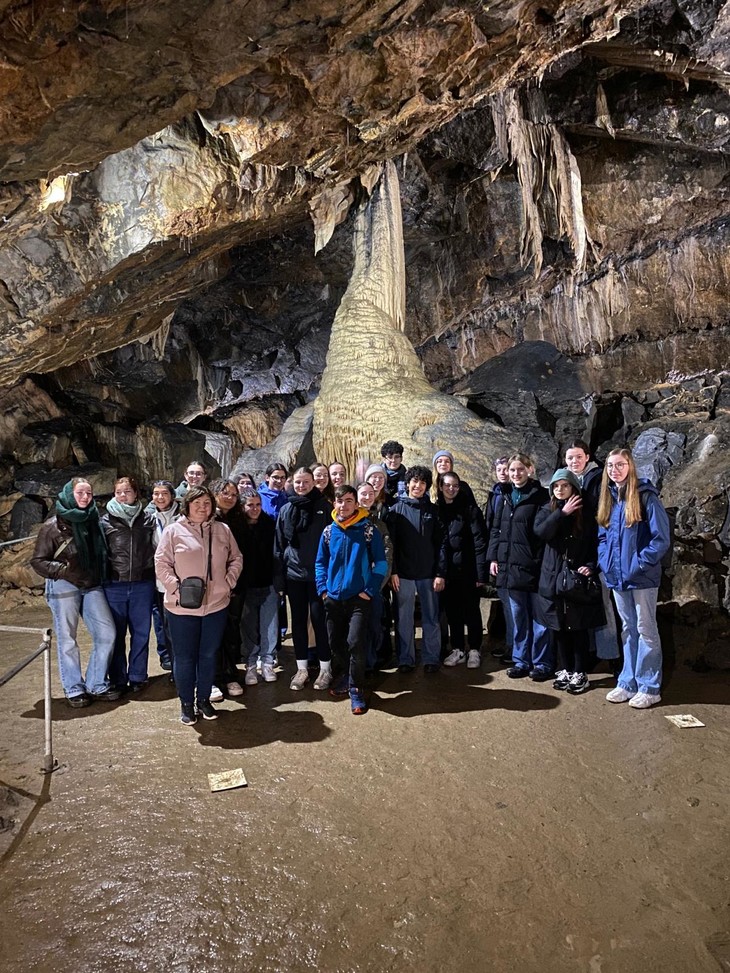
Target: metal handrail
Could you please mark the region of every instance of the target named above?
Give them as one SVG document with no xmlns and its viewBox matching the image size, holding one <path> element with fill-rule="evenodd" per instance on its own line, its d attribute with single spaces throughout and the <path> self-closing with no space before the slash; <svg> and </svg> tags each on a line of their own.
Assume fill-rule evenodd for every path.
<svg viewBox="0 0 730 973">
<path fill-rule="evenodd" d="M 44 708 L 45 742 L 44 762 L 40 772 L 47 774 L 52 773 L 56 766 L 52 751 L 51 687 L 51 645 L 52 631 L 49 627 L 41 629 L 16 626 L 8 626 L 0 625 L 0 632 L 5 632 L 31 634 L 39 634 L 43 637 L 40 646 L 6 672 L 0 675 L 0 688 L 7 683 L 24 669 L 40 655 L 45 653 L 44 664 Z"/>
<path fill-rule="evenodd" d="M 5 541 L 0 543 L 0 548 L 6 547 L 32 539 L 36 535 L 30 535 L 28 536 Z"/>
</svg>

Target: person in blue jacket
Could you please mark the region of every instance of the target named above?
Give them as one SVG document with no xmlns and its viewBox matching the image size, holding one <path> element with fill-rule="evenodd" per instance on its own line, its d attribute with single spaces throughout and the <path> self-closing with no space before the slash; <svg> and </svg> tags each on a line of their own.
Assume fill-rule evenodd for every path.
<svg viewBox="0 0 730 973">
<path fill-rule="evenodd" d="M 670 546 L 669 519 L 653 484 L 647 480 L 639 480 L 631 452 L 627 449 L 614 449 L 608 454 L 603 475 L 597 516 L 599 566 L 612 593 L 621 620 L 624 661 L 617 685 L 606 697 L 612 703 L 628 702 L 631 707 L 639 709 L 649 708 L 659 702 L 662 676 L 662 648 L 656 620 L 656 609 L 661 572 L 661 561 Z"/>
<path fill-rule="evenodd" d="M 274 462 L 267 467 L 265 473 L 265 478 L 258 488 L 258 493 L 261 499 L 262 511 L 276 520 L 283 506 L 288 502 L 290 498 L 285 489 L 288 473 L 286 468 L 283 464 Z"/>
<path fill-rule="evenodd" d="M 362 715 L 367 709 L 364 693 L 367 648 L 371 603 L 378 596 L 388 568 L 382 536 L 370 519 L 368 511 L 358 505 L 356 488 L 346 484 L 336 488 L 332 523 L 326 526 L 321 536 L 315 566 L 316 588 L 325 605 L 335 687 L 349 671 L 350 677 L 349 691 L 353 715 Z"/>
</svg>

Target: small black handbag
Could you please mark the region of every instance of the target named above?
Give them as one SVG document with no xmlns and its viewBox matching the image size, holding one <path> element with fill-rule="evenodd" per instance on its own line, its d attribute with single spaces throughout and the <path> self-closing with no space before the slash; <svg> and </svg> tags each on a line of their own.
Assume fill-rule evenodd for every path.
<svg viewBox="0 0 730 973">
<path fill-rule="evenodd" d="M 207 575 L 205 579 L 197 576 L 192 576 L 182 579 L 180 582 L 178 594 L 178 602 L 181 607 L 187 609 L 196 609 L 202 606 L 207 586 L 207 580 L 212 579 L 212 524 L 209 535 L 209 549 Z"/>
<path fill-rule="evenodd" d="M 596 605 L 602 602 L 602 594 L 600 584 L 593 575 L 587 576 L 581 574 L 570 566 L 568 558 L 564 556 L 561 568 L 556 579 L 556 594 L 569 602 L 582 605 Z"/>
</svg>

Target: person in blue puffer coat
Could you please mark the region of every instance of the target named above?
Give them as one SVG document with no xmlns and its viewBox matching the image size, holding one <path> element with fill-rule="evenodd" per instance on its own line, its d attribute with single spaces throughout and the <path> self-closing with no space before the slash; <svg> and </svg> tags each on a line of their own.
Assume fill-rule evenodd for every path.
<svg viewBox="0 0 730 973">
<path fill-rule="evenodd" d="M 631 452 L 627 449 L 614 449 L 609 453 L 603 475 L 597 516 L 599 566 L 612 593 L 621 620 L 624 661 L 617 687 L 606 695 L 609 702 L 627 702 L 634 708 L 648 708 L 659 702 L 662 673 L 662 648 L 656 620 L 656 608 L 662 568 L 661 562 L 670 545 L 669 519 L 653 484 L 647 480 L 639 480 Z"/>
</svg>

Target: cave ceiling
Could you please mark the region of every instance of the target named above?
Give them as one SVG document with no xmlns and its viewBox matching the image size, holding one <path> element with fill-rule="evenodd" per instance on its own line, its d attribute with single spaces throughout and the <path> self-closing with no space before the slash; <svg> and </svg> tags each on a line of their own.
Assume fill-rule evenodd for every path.
<svg viewBox="0 0 730 973">
<path fill-rule="evenodd" d="M 225 420 L 246 402 L 274 396 L 295 406 L 311 398 L 322 370 L 331 323 L 350 274 L 353 206 L 368 193 L 381 160 L 396 157 L 401 177 L 408 283 L 406 329 L 432 382 L 446 390 L 478 364 L 526 339 L 550 341 L 565 353 L 588 359 L 596 386 L 654 380 L 662 371 L 709 367 L 707 335 L 711 335 L 717 366 L 728 360 L 730 83 L 729 5 L 713 0 L 638 2 L 444 2 L 376 0 L 345 5 L 324 0 L 196 0 L 76 3 L 0 1 L 0 386 L 32 382 L 68 408 L 82 407 L 103 421 L 141 421 L 145 413 L 185 421 L 207 412 Z"/>
</svg>

